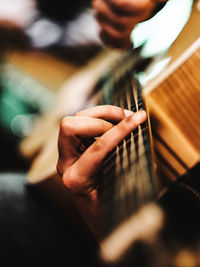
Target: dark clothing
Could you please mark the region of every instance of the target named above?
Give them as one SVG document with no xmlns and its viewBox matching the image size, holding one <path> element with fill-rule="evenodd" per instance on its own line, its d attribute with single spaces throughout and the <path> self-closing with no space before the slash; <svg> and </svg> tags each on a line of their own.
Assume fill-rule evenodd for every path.
<svg viewBox="0 0 200 267">
<path fill-rule="evenodd" d="M 43 0 L 36 0 L 38 9 L 43 15 L 48 17 L 58 22 L 65 22 L 72 19 L 80 12 L 87 7 L 91 7 L 91 0 L 75 0 L 77 1 L 71 0 L 59 0 L 55 1 Z"/>
<path fill-rule="evenodd" d="M 85 238 L 78 229 L 69 222 L 66 217 L 53 207 L 53 205 L 49 204 L 45 198 L 33 189 L 26 185 L 26 174 L 22 173 L 0 173 L 0 254 L 1 262 L 5 262 L 5 266 L 10 266 L 14 263 L 18 265 L 23 263 L 27 266 L 51 266 L 52 263 L 55 266 L 61 266 L 60 264 L 71 267 L 76 266 L 98 266 L 95 260 L 96 248 L 95 243 L 90 240 Z"/>
</svg>

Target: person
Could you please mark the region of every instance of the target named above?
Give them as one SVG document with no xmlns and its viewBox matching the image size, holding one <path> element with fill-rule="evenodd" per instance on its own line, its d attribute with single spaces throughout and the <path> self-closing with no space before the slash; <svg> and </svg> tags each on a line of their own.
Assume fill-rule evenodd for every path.
<svg viewBox="0 0 200 267">
<path fill-rule="evenodd" d="M 124 48 L 133 47 L 130 39 L 130 35 L 134 28 L 137 24 L 148 19 L 164 6 L 167 0 L 144 0 L 140 1 L 136 0 L 95 0 L 92 2 L 92 6 L 96 13 L 96 18 L 100 26 L 100 36 L 104 44 L 117 48 Z"/>
<path fill-rule="evenodd" d="M 57 168 L 70 195 L 96 236 L 99 237 L 98 227 L 100 212 L 100 207 L 98 201 L 98 192 L 95 187 L 95 182 L 98 177 L 98 172 L 101 167 L 101 162 L 110 150 L 141 123 L 146 119 L 146 115 L 145 111 L 140 111 L 136 113 L 113 106 L 97 106 L 92 108 L 81 111 L 71 117 L 67 117 L 62 120 L 60 130 L 58 141 L 59 153 Z M 53 260 L 66 260 L 66 253 L 69 257 L 74 267 L 74 261 L 78 260 L 77 251 L 82 249 L 77 247 L 80 241 L 78 236 L 74 241 L 73 233 L 69 234 L 67 222 L 62 216 L 45 202 L 44 207 L 40 198 L 34 192 L 30 192 L 23 186 L 27 177 L 18 178 L 14 177 L 10 179 L 3 174 L 0 181 L 4 194 L 1 192 L 1 207 L 0 232 L 1 240 L 5 241 L 0 244 L 1 257 L 3 256 L 8 260 L 13 260 L 13 256 L 17 262 L 25 256 L 29 256 L 23 261 L 27 263 L 27 258 L 37 265 L 41 258 L 41 254 L 45 264 L 49 263 Z M 97 13 L 97 18 L 102 27 L 102 31 L 101 35 L 105 42 L 113 44 L 112 39 L 116 41 L 116 37 L 111 30 L 108 29 L 108 21 L 102 21 L 102 12 L 98 10 L 97 3 L 92 5 Z M 133 0 L 124 0 L 125 3 L 137 3 L 139 5 L 144 4 L 141 13 L 146 13 L 137 18 L 137 20 L 130 20 L 133 28 L 136 22 L 146 18 L 151 14 L 150 2 L 152 3 L 151 7 L 154 8 L 153 2 L 161 2 L 163 1 Z M 117 36 L 117 39 L 122 46 L 129 46 L 128 33 L 124 34 L 119 30 L 121 37 Z M 96 141 L 88 148 L 84 146 L 84 139 L 88 137 L 95 137 Z M 122 1 L 112 0 L 112 12 L 118 11 L 117 7 Z M 133 12 L 131 16 L 127 15 L 126 25 L 130 25 L 128 20 L 136 13 Z M 111 0 L 101 2 L 109 6 Z M 71 255 L 71 247 L 74 248 L 75 253 Z M 66 240 L 70 240 L 71 244 L 66 245 Z M 116 24 L 111 23 L 110 29 Z M 97 266 L 92 263 L 87 266 Z M 148 12 L 145 11 L 145 4 L 147 8 Z"/>
<path fill-rule="evenodd" d="M 117 106 L 105 105 L 100 105 L 77 112 L 74 116 L 65 117 L 61 122 L 58 142 L 59 156 L 57 165 L 57 169 L 72 199 L 94 235 L 98 240 L 101 234 L 98 228 L 98 223 L 100 220 L 100 209 L 98 201 L 98 190 L 95 186 L 95 182 L 97 181 L 102 162 L 108 153 L 113 150 L 116 145 L 139 125 L 145 121 L 146 117 L 146 113 L 144 110 L 134 113 L 129 110 L 125 110 Z M 84 138 L 96 138 L 92 145 L 87 148 L 84 145 Z"/>
<path fill-rule="evenodd" d="M 136 113 L 113 106 L 98 106 L 80 111 L 73 116 L 66 117 L 61 121 L 58 142 L 59 157 L 57 164 L 57 170 L 69 194 L 97 240 L 101 240 L 100 223 L 101 225 L 101 207 L 99 203 L 99 193 L 96 184 L 100 179 L 102 163 L 104 159 L 113 148 L 137 127 L 146 120 L 147 116 L 145 111 L 140 111 Z M 130 34 L 135 26 L 140 22 L 147 19 L 152 16 L 157 4 L 164 4 L 168 1 L 153 1 L 149 0 L 143 1 L 126 0 L 122 1 L 118 0 L 94 0 L 92 5 L 96 13 L 96 17 L 101 29 L 100 36 L 105 44 L 117 48 L 128 48 L 133 46 L 130 40 Z M 85 146 L 85 138 L 94 138 L 93 142 L 89 147 Z"/>
<path fill-rule="evenodd" d="M 101 246 L 102 237 L 101 228 L 102 221 L 101 214 L 101 206 L 99 202 L 100 193 L 97 186 L 101 178 L 101 169 L 103 160 L 116 145 L 138 126 L 146 120 L 147 115 L 144 110 L 134 113 L 116 106 L 100 105 L 77 112 L 74 116 L 65 117 L 61 122 L 58 140 L 59 156 L 57 164 L 57 169 L 69 195 L 85 221 L 97 242 Z M 199 214 L 200 204 L 199 194 L 200 186 L 199 178 L 200 174 L 200 164 L 198 164 L 190 170 L 167 188 L 157 201 L 164 213 L 165 219 L 165 223 L 160 230 L 158 244 L 154 243 L 152 248 L 139 246 L 137 251 L 137 241 L 136 244 L 136 250 L 127 250 L 131 254 L 125 255 L 132 264 L 137 262 L 137 266 L 182 266 L 181 263 L 186 260 L 191 259 L 195 267 L 198 266 L 199 258 L 199 241 L 200 235 L 199 228 L 200 218 Z M 88 148 L 85 144 L 85 138 L 94 138 L 93 142 Z M 145 253 L 138 261 L 137 254 Z M 129 264 L 120 266 L 133 266 Z"/>
<path fill-rule="evenodd" d="M 67 117 L 62 120 L 60 126 L 60 131 L 58 139 L 58 144 L 59 156 L 57 164 L 57 170 L 61 177 L 72 199 L 85 219 L 91 230 L 98 240 L 101 234 L 98 225 L 100 218 L 100 209 L 98 201 L 98 190 L 94 187 L 102 161 L 111 150 L 124 138 L 146 119 L 146 115 L 145 111 L 140 111 L 134 114 L 132 111 L 124 110 L 119 107 L 106 105 L 108 106 L 96 106 L 76 113 L 74 117 Z M 100 35 L 104 43 L 114 47 L 126 48 L 131 46 L 130 34 L 136 24 L 150 17 L 158 4 L 166 3 L 166 0 L 145 0 L 141 1 L 135 0 L 93 0 L 92 6 L 96 13 L 96 18 L 100 26 Z M 84 138 L 97 138 L 87 150 L 84 144 Z M 116 125 L 109 121 L 115 121 Z"/>
</svg>

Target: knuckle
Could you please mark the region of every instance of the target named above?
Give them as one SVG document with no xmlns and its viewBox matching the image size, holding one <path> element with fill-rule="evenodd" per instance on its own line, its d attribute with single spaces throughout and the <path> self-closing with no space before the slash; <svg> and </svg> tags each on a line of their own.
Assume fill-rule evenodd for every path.
<svg viewBox="0 0 200 267">
<path fill-rule="evenodd" d="M 77 185 L 77 181 L 75 176 L 74 176 L 72 172 L 68 171 L 70 172 L 67 172 L 63 175 L 62 180 L 63 178 L 63 182 L 65 186 L 68 190 L 69 192 L 74 193 L 76 192 Z"/>
<path fill-rule="evenodd" d="M 62 119 L 60 123 L 60 128 L 62 134 L 63 132 L 66 136 L 70 136 L 73 135 L 74 131 L 74 125 L 72 121 L 72 118 L 71 117 L 67 117 L 63 119 Z"/>
<path fill-rule="evenodd" d="M 123 135 L 124 133 L 129 134 L 131 132 L 140 125 L 141 121 L 136 117 L 132 116 L 127 116 L 129 117 L 124 118 L 123 122 L 118 124 L 117 125 L 118 129 Z"/>
<path fill-rule="evenodd" d="M 121 30 L 126 30 L 130 29 L 131 32 L 132 28 L 131 25 L 133 24 L 132 19 L 126 18 L 128 17 L 122 16 L 124 17 L 121 17 L 119 22 L 118 23 L 119 27 L 121 27 Z"/>
<path fill-rule="evenodd" d="M 121 133 L 126 133 L 129 129 L 128 125 L 126 124 L 128 123 L 120 123 L 116 126 Z M 125 121 L 127 120 L 126 118 Z"/>
<path fill-rule="evenodd" d="M 121 32 L 115 29 L 114 28 L 112 32 L 110 32 L 111 37 L 115 39 L 117 41 L 121 40 L 124 36 L 125 35 Z"/>
<path fill-rule="evenodd" d="M 98 138 L 93 144 L 91 149 L 92 149 L 93 152 L 97 152 L 102 150 L 106 145 L 105 141 L 101 138 Z"/>
<path fill-rule="evenodd" d="M 109 25 L 109 27 L 106 25 L 102 25 L 102 31 L 105 36 L 109 38 L 113 38 L 112 39 L 116 40 L 116 41 L 121 39 L 123 35 L 123 33 L 116 29 L 113 25 Z"/>
<path fill-rule="evenodd" d="M 65 130 L 67 118 L 63 118 L 60 122 L 60 128 L 63 132 L 64 128 Z"/>
</svg>

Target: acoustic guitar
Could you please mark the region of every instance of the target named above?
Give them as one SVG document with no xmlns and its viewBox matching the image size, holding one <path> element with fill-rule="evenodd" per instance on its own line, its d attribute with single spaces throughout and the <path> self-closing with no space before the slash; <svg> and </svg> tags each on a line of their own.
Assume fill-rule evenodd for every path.
<svg viewBox="0 0 200 267">
<path fill-rule="evenodd" d="M 159 234 L 164 226 L 165 215 L 158 204 L 159 193 L 161 188 L 156 175 L 161 168 L 163 176 L 159 175 L 159 181 L 167 177 L 168 182 L 178 180 L 177 184 L 196 198 L 198 203 L 200 199 L 199 186 L 195 181 L 198 175 L 188 179 L 184 178 L 191 169 L 199 168 L 200 154 L 200 81 L 199 69 L 200 63 L 200 39 L 197 39 L 185 53 L 159 76 L 157 80 L 150 84 L 144 94 L 137 79 L 138 66 L 136 49 L 126 54 L 112 66 L 112 76 L 108 73 L 96 86 L 100 91 L 100 104 L 113 104 L 134 111 L 145 108 L 144 97 L 152 116 L 154 134 L 152 151 L 151 130 L 148 122 L 141 125 L 115 148 L 104 161 L 103 170 L 103 182 L 100 186 L 103 211 L 102 225 L 103 239 L 101 243 L 101 256 L 105 262 L 119 266 L 131 266 L 134 262 L 134 247 L 136 242 L 143 242 L 154 247 L 160 246 L 159 253 L 163 254 L 163 246 L 166 254 L 167 248 Z M 171 266 L 173 258 L 163 259 L 157 255 L 155 260 L 152 255 L 150 266 L 154 263 L 158 266 Z M 152 163 L 156 161 L 157 172 Z M 156 158 L 151 152 L 156 151 Z M 140 261 L 135 261 L 139 267 Z M 184 246 L 178 248 L 184 250 Z"/>
<path fill-rule="evenodd" d="M 61 92 L 60 97 L 62 101 L 54 116 L 59 127 L 59 118 L 66 114 L 72 114 L 79 109 L 96 104 L 112 104 L 135 111 L 148 106 L 147 110 L 151 115 L 151 128 L 149 121 L 142 125 L 115 148 L 104 161 L 104 178 L 101 187 L 101 198 L 103 210 L 102 235 L 100 258 L 104 264 L 124 266 L 130 266 L 129 260 L 137 263 L 137 267 L 141 264 L 136 255 L 142 254 L 138 249 L 146 252 L 142 258 L 149 258 L 146 256 L 158 247 L 159 255 L 165 255 L 167 249 L 161 249 L 163 245 L 159 238 L 159 233 L 162 229 L 165 221 L 163 212 L 158 205 L 158 195 L 161 188 L 159 183 L 164 176 L 173 181 L 196 164 L 199 160 L 198 146 L 191 144 L 194 140 L 198 145 L 197 124 L 191 124 L 190 117 L 186 116 L 188 109 L 195 109 L 195 117 L 198 124 L 199 116 L 199 77 L 198 73 L 199 57 L 199 39 L 191 47 L 160 76 L 143 91 L 137 78 L 137 73 L 140 68 L 140 49 L 129 52 L 109 54 L 104 63 L 99 64 L 99 72 L 90 79 L 90 90 L 85 91 L 89 83 L 81 83 L 82 79 L 91 78 L 91 73 L 97 73 L 92 64 L 85 70 L 81 71 L 67 82 L 68 88 L 76 88 L 78 92 L 72 91 L 75 95 L 81 92 L 74 86 L 79 80 L 79 86 L 84 94 L 77 106 L 67 110 L 63 103 L 66 99 Z M 34 186 L 55 203 L 61 211 L 69 215 L 69 209 L 75 221 L 82 219 L 77 214 L 55 169 L 57 154 L 57 128 L 50 141 L 33 163 L 29 173 L 28 182 Z M 159 86 L 163 86 L 169 83 L 176 73 L 180 73 L 175 80 L 175 87 L 170 83 L 170 88 L 180 89 L 182 93 L 177 102 L 178 108 L 173 100 L 174 90 L 159 91 Z M 184 122 L 189 123 L 192 130 L 183 132 L 177 130 L 183 123 L 180 119 L 181 113 L 174 111 L 179 110 L 184 113 Z M 169 175 L 168 166 L 186 166 L 181 173 L 177 167 L 176 176 Z M 169 106 L 166 99 L 170 99 L 173 108 L 173 117 L 164 112 Z M 190 142 L 185 142 L 187 134 L 197 136 L 190 138 Z M 195 93 L 195 102 L 189 106 L 189 101 Z M 184 163 L 187 158 L 192 160 L 190 164 Z M 166 259 L 162 259 L 160 266 L 164 266 Z M 191 65 L 196 66 L 191 76 Z M 186 82 L 189 88 L 184 95 Z M 127 255 L 132 247 L 131 258 Z M 155 261 L 161 261 L 157 254 Z M 182 100 L 186 103 L 183 110 Z M 162 176 L 156 174 L 162 170 Z M 67 97 L 70 101 L 70 92 Z M 165 104 L 165 109 L 160 107 Z M 153 136 L 150 135 L 153 128 Z M 161 167 L 165 162 L 165 168 Z M 86 227 L 82 221 L 82 227 Z M 50 155 L 51 161 L 47 160 Z"/>
<path fill-rule="evenodd" d="M 62 109 L 65 98 L 61 92 L 62 102 L 53 119 L 57 120 L 63 116 L 72 114 L 79 109 L 96 104 L 113 104 L 135 111 L 146 106 L 151 115 L 151 127 L 149 121 L 142 125 L 115 148 L 104 161 L 104 179 L 100 187 L 103 212 L 102 237 L 100 256 L 103 264 L 123 266 L 130 266 L 134 263 L 138 266 L 144 266 L 145 258 L 151 258 L 152 264 L 156 262 L 156 266 L 168 266 L 166 258 L 159 259 L 158 254 L 166 255 L 167 250 L 163 249 L 163 244 L 159 238 L 159 233 L 162 229 L 164 222 L 164 215 L 158 204 L 158 194 L 160 190 L 160 178 L 166 177 L 170 182 L 175 180 L 185 173 L 199 161 L 199 101 L 199 39 L 191 47 L 162 74 L 154 81 L 142 90 L 137 79 L 138 63 L 140 58 L 138 49 L 124 54 L 109 56 L 110 74 L 106 64 L 100 64 L 98 75 L 94 76 L 93 65 L 74 76 L 67 84 L 68 88 L 72 88 L 78 78 L 80 83 L 82 77 L 86 77 L 83 83 L 78 85 L 83 87 L 85 97 L 83 102 L 79 103 L 72 109 Z M 68 206 L 70 202 L 60 179 L 56 174 L 55 165 L 57 154 L 57 149 L 55 145 L 58 131 L 54 132 L 52 142 L 48 143 L 41 154 L 33 163 L 28 180 L 30 184 L 35 185 L 53 200 L 64 212 L 68 212 Z M 91 90 L 85 91 L 85 87 L 89 87 L 86 81 L 88 77 L 92 78 L 92 87 L 95 94 L 91 94 Z M 191 120 L 188 111 L 195 113 L 195 124 Z M 49 154 L 53 155 L 51 165 L 46 159 Z M 157 250 L 157 258 L 153 260 L 154 251 Z M 158 179 L 156 174 L 162 172 Z M 72 92 L 80 95 L 80 91 Z M 45 169 L 49 170 L 45 173 L 41 173 Z M 154 135 L 151 138 L 151 128 Z M 142 255 L 138 261 L 137 255 Z M 44 167 L 45 161 L 49 165 Z M 187 84 L 188 90 L 184 91 Z M 123 71 L 120 69 L 123 63 Z M 174 74 L 178 74 L 176 80 Z M 102 72 L 107 74 L 102 76 Z M 165 88 L 160 91 L 160 87 Z M 68 99 L 70 103 L 70 93 Z M 191 73 L 191 65 L 193 70 Z"/>
<path fill-rule="evenodd" d="M 140 240 L 144 240 L 151 243 L 156 236 L 163 224 L 163 214 L 156 201 L 160 189 L 153 165 L 153 155 L 150 125 L 149 120 L 140 126 L 122 141 L 105 159 L 103 165 L 103 181 L 100 182 L 100 198 L 102 209 L 102 241 L 100 242 L 101 252 L 100 250 L 101 257 L 105 263 L 120 264 L 120 266 L 130 266 L 120 261 L 131 246 L 136 242 Z M 140 70 L 140 65 L 144 68 L 149 59 L 143 61 L 140 57 L 139 48 L 126 53 L 112 65 L 111 72 L 102 77 L 95 87 L 94 92 L 99 91 L 98 99 L 100 104 L 112 104 L 135 112 L 141 109 L 146 110 L 141 86 L 137 78 L 137 74 Z"/>
</svg>

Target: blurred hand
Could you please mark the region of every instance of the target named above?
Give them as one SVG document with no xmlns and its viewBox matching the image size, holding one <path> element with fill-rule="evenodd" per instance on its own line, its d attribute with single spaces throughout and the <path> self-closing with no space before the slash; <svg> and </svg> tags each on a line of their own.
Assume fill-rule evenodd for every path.
<svg viewBox="0 0 200 267">
<path fill-rule="evenodd" d="M 96 12 L 96 17 L 101 29 L 100 34 L 101 38 L 105 44 L 117 48 L 123 48 L 121 47 L 127 48 L 132 46 L 130 39 L 130 34 L 136 24 L 149 18 L 157 4 L 166 2 L 168 0 L 93 0 L 92 5 L 93 8 Z"/>
</svg>

